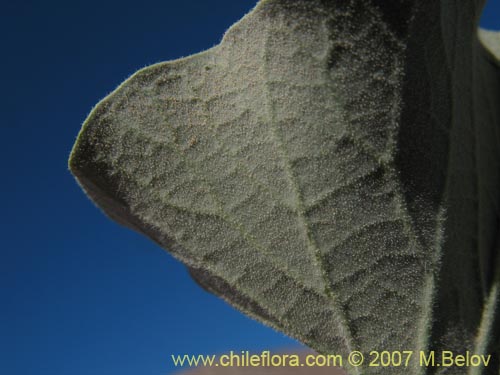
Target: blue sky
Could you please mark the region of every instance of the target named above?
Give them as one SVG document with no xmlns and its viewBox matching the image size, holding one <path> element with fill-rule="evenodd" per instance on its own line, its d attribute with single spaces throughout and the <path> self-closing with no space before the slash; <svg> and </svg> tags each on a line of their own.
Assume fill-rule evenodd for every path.
<svg viewBox="0 0 500 375">
<path fill-rule="evenodd" d="M 182 265 L 147 239 L 110 221 L 86 198 L 67 170 L 67 158 L 82 122 L 94 104 L 136 70 L 150 64 L 189 55 L 217 44 L 225 30 L 254 6 L 255 0 L 132 1 L 47 1 L 4 2 L 0 16 L 1 65 L 3 74 L 0 106 L 2 110 L 2 141 L 0 164 L 2 175 L 2 246 L 0 250 L 0 373 L 14 375 L 142 374 L 147 375 L 169 374 L 173 370 L 170 353 L 218 353 L 231 350 L 259 350 L 298 346 L 296 342 L 244 316 L 217 298 L 205 292 L 192 281 Z M 490 1 L 482 23 L 489 28 L 500 28 L 500 0 Z"/>
</svg>

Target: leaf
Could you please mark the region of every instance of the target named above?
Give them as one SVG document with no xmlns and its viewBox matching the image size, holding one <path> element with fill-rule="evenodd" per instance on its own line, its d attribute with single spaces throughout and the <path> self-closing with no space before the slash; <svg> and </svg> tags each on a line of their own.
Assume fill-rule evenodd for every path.
<svg viewBox="0 0 500 375">
<path fill-rule="evenodd" d="M 492 63 L 499 67 L 500 55 L 500 31 L 495 31 L 480 29 L 479 32 L 479 38 L 483 46 L 488 51 L 486 52 L 492 55 L 489 57 L 493 59 Z"/>
<path fill-rule="evenodd" d="M 84 124 L 70 157 L 70 169 L 91 199 L 113 219 L 148 236 L 188 266 L 196 282 L 249 315 L 325 353 L 369 352 L 373 350 L 411 350 L 415 352 L 433 350 L 461 351 L 487 348 L 499 337 L 492 324 L 481 325 L 482 315 L 496 317 L 493 262 L 495 258 L 499 197 L 499 64 L 478 42 L 475 19 L 481 8 L 477 3 L 398 1 L 265 0 L 227 32 L 219 46 L 190 57 L 142 68 L 96 106 Z M 401 374 L 399 367 L 347 367 L 350 374 Z M 427 371 L 414 360 L 404 373 L 421 374 Z M 481 37 L 490 41 L 496 38 L 483 33 Z M 469 368 L 458 368 L 456 373 L 467 373 Z"/>
</svg>

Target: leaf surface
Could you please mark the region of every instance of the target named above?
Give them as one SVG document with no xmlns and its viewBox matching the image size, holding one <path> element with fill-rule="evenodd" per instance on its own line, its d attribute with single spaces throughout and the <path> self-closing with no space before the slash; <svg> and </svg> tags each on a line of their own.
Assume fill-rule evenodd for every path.
<svg viewBox="0 0 500 375">
<path fill-rule="evenodd" d="M 195 281 L 246 313 L 298 339 L 320 352 L 347 354 L 355 349 L 367 354 L 373 350 L 462 350 L 474 348 L 485 301 L 491 300 L 495 238 L 497 234 L 499 170 L 499 101 L 498 66 L 477 40 L 473 15 L 481 9 L 478 3 L 458 7 L 458 2 L 358 1 L 347 2 L 265 0 L 227 32 L 219 46 L 190 57 L 141 69 L 96 106 L 85 122 L 70 157 L 70 169 L 89 196 L 114 220 L 146 234 L 187 265 Z M 402 373 L 400 368 L 351 367 L 350 373 Z M 418 374 L 426 371 L 414 361 L 405 373 Z M 481 33 L 488 44 L 497 37 Z"/>
</svg>

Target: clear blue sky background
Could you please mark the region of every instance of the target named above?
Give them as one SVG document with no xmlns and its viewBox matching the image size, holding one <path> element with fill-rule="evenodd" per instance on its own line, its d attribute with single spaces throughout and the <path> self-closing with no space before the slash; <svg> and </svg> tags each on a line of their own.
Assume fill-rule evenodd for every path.
<svg viewBox="0 0 500 375">
<path fill-rule="evenodd" d="M 147 239 L 110 221 L 86 198 L 67 170 L 67 157 L 82 122 L 94 104 L 136 70 L 150 64 L 192 54 L 217 44 L 226 29 L 254 6 L 255 0 L 128 1 L 122 0 L 51 1 L 5 1 L 0 12 L 1 128 L 0 168 L 1 172 L 0 317 L 0 374 L 17 375 L 81 375 L 151 375 L 168 374 L 173 371 L 170 353 L 218 353 L 231 350 L 259 350 L 298 346 L 294 341 L 245 317 L 217 298 L 203 291 L 191 280 L 183 266 Z M 500 28 L 500 0 L 492 0 L 488 6 L 482 24 L 489 28 Z"/>
</svg>

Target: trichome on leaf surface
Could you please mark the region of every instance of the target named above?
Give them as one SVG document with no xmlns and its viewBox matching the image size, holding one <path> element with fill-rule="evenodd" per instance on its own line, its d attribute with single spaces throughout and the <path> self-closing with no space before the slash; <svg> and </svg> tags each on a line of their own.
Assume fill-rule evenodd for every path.
<svg viewBox="0 0 500 375">
<path fill-rule="evenodd" d="M 497 254 L 500 190 L 500 33 L 477 30 L 483 1 L 351 0 L 261 0 L 250 13 L 228 30 L 218 46 L 183 59 L 157 64 L 138 71 L 95 107 L 86 120 L 70 156 L 69 167 L 89 197 L 113 219 L 148 236 L 185 264 L 197 282 L 245 313 L 301 341 L 321 353 L 386 350 L 474 352 L 493 355 L 488 367 L 422 367 L 414 360 L 409 367 L 345 367 L 350 374 L 499 374 L 499 303 L 500 258 Z"/>
</svg>

